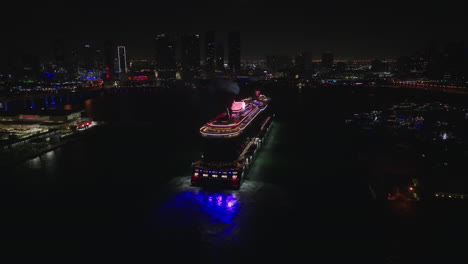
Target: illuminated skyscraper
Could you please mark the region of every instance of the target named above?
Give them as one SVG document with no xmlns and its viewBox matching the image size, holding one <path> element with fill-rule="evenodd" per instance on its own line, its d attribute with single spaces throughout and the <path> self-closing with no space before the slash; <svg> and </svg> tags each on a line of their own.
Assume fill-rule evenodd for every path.
<svg viewBox="0 0 468 264">
<path fill-rule="evenodd" d="M 176 69 L 175 46 L 175 42 L 173 37 L 166 33 L 162 33 L 157 35 L 155 41 L 155 67 L 157 74 L 158 78 L 163 79 L 175 79 L 176 75 Z"/>
<path fill-rule="evenodd" d="M 127 57 L 126 50 L 125 46 L 119 46 L 117 47 L 118 53 L 118 69 L 119 73 L 126 73 L 128 72 L 127 63 Z"/>
<path fill-rule="evenodd" d="M 94 66 L 95 62 L 94 57 L 95 54 L 90 43 L 87 43 L 83 45 L 81 51 L 81 58 L 82 60 L 80 69 L 87 72 L 93 70 L 95 65 Z"/>
<path fill-rule="evenodd" d="M 207 31 L 205 35 L 205 61 L 206 71 L 209 72 L 213 72 L 215 67 L 216 56 L 215 35 L 215 31 Z"/>
<path fill-rule="evenodd" d="M 21 59 L 21 77 L 27 80 L 36 80 L 40 72 L 40 60 L 38 56 L 33 54 L 27 53 L 23 53 Z"/>
<path fill-rule="evenodd" d="M 55 39 L 52 46 L 53 50 L 53 55 L 55 64 L 59 66 L 59 67 L 63 67 L 65 62 L 65 45 L 63 40 L 59 39 L 56 40 Z"/>
<path fill-rule="evenodd" d="M 113 77 L 115 69 L 114 66 L 115 55 L 115 50 L 112 41 L 108 40 L 107 39 L 104 43 L 104 63 L 105 79 L 110 79 Z"/>
<path fill-rule="evenodd" d="M 199 77 L 200 67 L 200 38 L 198 34 L 184 34 L 181 38 L 181 49 L 182 71 L 183 69 L 182 77 L 187 80 Z"/>
<path fill-rule="evenodd" d="M 78 74 L 80 67 L 80 59 L 79 52 L 78 48 L 72 48 L 71 52 L 71 56 L 70 61 L 68 65 L 68 72 L 75 75 Z"/>
<path fill-rule="evenodd" d="M 66 69 L 65 52 L 65 44 L 63 40 L 62 39 L 58 39 L 53 41 L 52 45 L 53 57 L 53 62 L 54 66 L 50 65 L 48 65 L 53 67 L 53 69 L 49 68 L 47 71 L 53 72 L 53 79 L 58 81 L 62 81 L 67 79 L 68 78 L 68 74 Z"/>
<path fill-rule="evenodd" d="M 95 52 L 95 62 L 96 70 L 98 71 L 102 71 L 104 68 L 104 57 L 103 50 L 101 49 L 96 49 Z"/>
<path fill-rule="evenodd" d="M 240 32 L 229 32 L 228 35 L 228 63 L 230 70 L 231 73 L 239 73 L 241 66 L 241 47 L 240 36 Z"/>
<path fill-rule="evenodd" d="M 453 41 L 447 43 L 443 51 L 443 56 L 444 72 L 446 77 L 445 79 L 455 80 L 459 81 L 463 80 L 464 72 L 464 55 L 465 50 L 464 46 L 465 46 L 463 41 Z"/>
<path fill-rule="evenodd" d="M 296 74 L 300 74 L 304 78 L 308 78 L 312 76 L 310 76 L 311 70 L 311 63 L 312 61 L 310 52 L 300 52 L 295 58 L 295 62 Z"/>
<path fill-rule="evenodd" d="M 224 46 L 222 42 L 220 42 L 216 44 L 216 70 L 220 71 L 224 71 Z"/>
</svg>

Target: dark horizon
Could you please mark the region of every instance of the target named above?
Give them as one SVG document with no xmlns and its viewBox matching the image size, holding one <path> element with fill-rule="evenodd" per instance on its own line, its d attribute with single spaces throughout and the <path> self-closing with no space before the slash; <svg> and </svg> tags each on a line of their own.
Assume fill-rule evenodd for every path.
<svg viewBox="0 0 468 264">
<path fill-rule="evenodd" d="M 280 55 L 289 56 L 293 58 L 302 52 L 310 52 L 312 60 L 320 60 L 323 53 L 333 53 L 336 60 L 349 60 L 396 59 L 402 56 L 410 56 L 424 53 L 431 45 L 435 45 L 442 50 L 447 44 L 455 42 L 462 42 L 466 50 L 467 41 L 462 39 L 447 39 L 443 40 L 431 39 L 422 40 L 405 49 L 400 48 L 381 50 L 381 46 L 370 47 L 365 45 L 358 47 L 358 43 L 349 44 L 343 47 L 332 47 L 338 44 L 330 44 L 328 48 L 324 46 L 320 48 L 304 48 L 269 46 L 255 41 L 256 36 L 241 33 L 241 57 L 242 61 L 255 60 L 263 60 L 270 55 Z M 104 47 L 105 40 L 111 40 L 114 45 L 122 45 L 127 47 L 129 59 L 154 59 L 154 40 L 157 33 L 146 36 L 140 35 L 126 39 L 109 36 L 108 38 L 88 38 L 80 39 L 58 38 L 46 40 L 37 40 L 36 45 L 32 46 L 22 43 L 14 44 L 8 47 L 2 48 L 4 52 L 0 56 L 5 63 L 8 57 L 8 53 L 13 52 L 33 54 L 42 57 L 52 57 L 52 43 L 56 40 L 61 40 L 65 41 L 66 49 L 77 48 L 88 43 L 96 47 Z M 387 42 L 386 45 L 398 47 L 398 44 L 403 45 L 400 41 L 394 42 Z M 201 44 L 204 43 L 203 38 L 204 32 L 192 32 L 201 34 Z M 216 32 L 221 35 L 226 35 L 228 32 Z M 204 46 L 201 46 L 201 54 L 204 55 Z M 351 47 L 357 47 L 357 50 L 351 50 Z M 296 38 L 291 35 L 290 40 Z"/>
<path fill-rule="evenodd" d="M 101 42 L 107 39 L 128 47 L 129 57 L 153 57 L 153 39 L 158 32 L 190 32 L 203 34 L 210 29 L 225 34 L 230 31 L 241 31 L 242 60 L 263 59 L 268 55 L 285 55 L 294 56 L 301 52 L 310 52 L 313 58 L 319 59 L 322 52 L 333 52 L 336 58 L 351 59 L 393 58 L 422 51 L 430 41 L 435 41 L 442 45 L 448 42 L 459 41 L 467 42 L 467 35 L 464 31 L 463 15 L 463 3 L 452 1 L 445 1 L 443 6 L 437 3 L 406 3 L 402 1 L 393 2 L 386 6 L 371 2 L 347 3 L 318 1 L 309 7 L 299 2 L 289 0 L 287 5 L 277 6 L 271 3 L 260 1 L 255 2 L 239 1 L 234 4 L 223 3 L 222 7 L 216 1 L 164 3 L 141 3 L 131 5 L 127 3 L 117 2 L 82 3 L 78 6 L 69 5 L 51 0 L 22 7 L 14 3 L 8 3 L 10 16 L 2 18 L 8 41 L 2 43 L 2 59 L 8 53 L 12 46 L 22 50 L 33 49 L 39 50 L 40 54 L 50 52 L 50 40 L 63 39 L 72 42 L 90 41 Z"/>
</svg>

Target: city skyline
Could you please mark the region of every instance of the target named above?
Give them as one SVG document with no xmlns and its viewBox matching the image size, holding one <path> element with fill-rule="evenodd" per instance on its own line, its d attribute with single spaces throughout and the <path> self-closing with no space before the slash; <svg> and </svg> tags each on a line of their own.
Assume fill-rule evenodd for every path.
<svg viewBox="0 0 468 264">
<path fill-rule="evenodd" d="M 2 60 L 13 46 L 18 50 L 34 50 L 42 52 L 50 52 L 50 41 L 57 39 L 63 39 L 71 43 L 92 41 L 100 43 L 108 39 L 127 47 L 129 57 L 151 57 L 154 53 L 153 42 L 158 32 L 176 32 L 197 33 L 204 37 L 205 32 L 212 30 L 222 34 L 232 31 L 241 31 L 242 44 L 241 48 L 242 60 L 263 59 L 268 55 L 276 54 L 294 56 L 303 51 L 311 52 L 313 58 L 319 58 L 323 52 L 333 52 L 337 58 L 363 59 L 397 57 L 419 51 L 431 41 L 442 43 L 453 41 L 468 41 L 463 26 L 463 4 L 448 0 L 442 5 L 427 3 L 414 3 L 410 4 L 399 1 L 386 5 L 368 2 L 348 3 L 317 1 L 309 8 L 302 3 L 293 1 L 283 6 L 278 6 L 271 3 L 239 1 L 234 4 L 220 5 L 214 1 L 205 1 L 194 3 L 142 3 L 138 5 L 121 2 L 112 2 L 104 1 L 76 7 L 72 7 L 56 1 L 47 1 L 21 8 L 14 3 L 9 3 L 11 14 L 17 14 L 17 18 L 12 25 L 8 18 L 1 18 L 4 25 L 11 25 L 5 28 L 9 43 L 2 43 Z"/>
<path fill-rule="evenodd" d="M 36 46 L 25 46 L 21 44 L 4 46 L 0 56 L 4 65 L 10 56 L 19 58 L 23 55 L 34 55 L 41 59 L 53 59 L 55 50 L 55 43 L 61 42 L 69 53 L 74 49 L 79 49 L 84 46 L 89 45 L 96 49 L 101 49 L 106 46 L 106 42 L 110 42 L 114 44 L 115 54 L 117 54 L 117 46 L 126 46 L 129 60 L 154 59 L 155 53 L 154 42 L 157 38 L 159 32 L 144 40 L 135 38 L 117 40 L 112 38 L 102 39 L 89 39 L 77 40 L 58 38 L 43 41 L 39 41 Z M 335 49 L 328 48 L 313 50 L 305 48 L 289 50 L 273 49 L 270 53 L 266 47 L 263 52 L 256 53 L 248 50 L 251 44 L 243 32 L 240 32 L 240 37 L 242 44 L 240 45 L 241 53 L 241 61 L 258 60 L 264 60 L 269 56 L 288 56 L 293 58 L 304 52 L 310 53 L 312 60 L 321 60 L 323 53 L 333 53 L 336 60 L 348 60 L 397 59 L 402 56 L 410 56 L 426 52 L 428 48 L 435 47 L 442 51 L 448 43 L 463 43 L 465 51 L 468 42 L 461 39 L 425 40 L 411 50 L 403 51 L 392 50 L 386 54 L 363 56 L 351 53 L 341 53 Z M 202 64 L 206 63 L 205 58 L 206 54 L 205 43 L 206 33 L 211 30 L 204 32 L 164 32 L 170 34 L 175 33 L 180 35 L 189 34 L 200 34 L 200 61 Z M 225 52 L 224 62 L 228 63 L 228 32 L 211 31 L 218 35 L 223 40 L 217 40 L 215 44 L 224 46 Z M 176 56 L 180 59 L 180 54 Z"/>
</svg>

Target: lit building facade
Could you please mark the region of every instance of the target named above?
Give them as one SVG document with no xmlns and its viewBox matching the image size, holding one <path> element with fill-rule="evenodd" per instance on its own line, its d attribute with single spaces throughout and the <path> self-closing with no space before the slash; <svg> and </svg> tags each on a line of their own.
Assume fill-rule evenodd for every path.
<svg viewBox="0 0 468 264">
<path fill-rule="evenodd" d="M 190 80 L 199 77 L 200 71 L 200 38 L 199 34 L 183 34 L 181 40 L 181 51 L 182 73 L 182 78 L 186 80 Z"/>
<path fill-rule="evenodd" d="M 310 52 L 302 52 L 295 57 L 295 62 L 296 74 L 302 75 L 302 77 L 310 78 L 311 77 L 312 67 L 312 61 Z"/>
<path fill-rule="evenodd" d="M 83 71 L 92 71 L 94 68 L 94 52 L 90 43 L 87 43 L 83 45 L 81 51 L 81 65 L 80 69 Z"/>
<path fill-rule="evenodd" d="M 118 55 L 118 69 L 119 73 L 126 73 L 128 72 L 127 63 L 127 56 L 126 47 L 124 46 L 119 46 L 117 47 Z"/>
<path fill-rule="evenodd" d="M 218 71 L 223 71 L 225 70 L 224 63 L 224 46 L 222 42 L 218 42 L 216 45 L 216 62 L 215 69 Z"/>
<path fill-rule="evenodd" d="M 157 76 L 160 79 L 171 80 L 175 79 L 176 75 L 176 65 L 175 46 L 175 42 L 172 36 L 168 34 L 163 33 L 156 36 L 155 43 L 155 68 Z"/>
<path fill-rule="evenodd" d="M 241 45 L 240 32 L 235 31 L 237 32 L 229 32 L 228 35 L 228 65 L 231 73 L 234 74 L 239 73 L 241 69 Z"/>
<path fill-rule="evenodd" d="M 210 73 L 214 71 L 215 67 L 216 55 L 215 32 L 216 31 L 207 31 L 205 35 L 205 65 L 206 71 Z"/>
<path fill-rule="evenodd" d="M 104 43 L 103 57 L 104 63 L 103 67 L 104 71 L 104 79 L 108 80 L 113 78 L 115 71 L 114 62 L 115 58 L 114 53 L 114 47 L 112 41 L 108 40 L 107 39 Z"/>
</svg>

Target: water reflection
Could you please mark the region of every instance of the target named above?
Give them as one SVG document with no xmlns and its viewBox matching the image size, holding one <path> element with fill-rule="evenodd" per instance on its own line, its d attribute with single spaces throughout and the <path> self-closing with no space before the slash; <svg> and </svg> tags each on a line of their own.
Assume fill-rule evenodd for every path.
<svg viewBox="0 0 468 264">
<path fill-rule="evenodd" d="M 38 157 L 28 160 L 25 162 L 26 166 L 27 167 L 33 169 L 39 169 L 43 166 L 41 166 L 41 161 L 40 157 Z"/>
<path fill-rule="evenodd" d="M 228 235 L 231 230 L 237 225 L 235 220 L 240 211 L 240 203 L 236 193 L 226 193 L 214 191 L 200 190 L 186 190 L 179 193 L 169 200 L 166 204 L 166 210 L 182 210 L 186 212 L 192 211 L 192 217 L 197 218 L 205 218 L 206 222 L 216 225 L 216 224 L 224 226 L 220 232 Z"/>
<path fill-rule="evenodd" d="M 93 112 L 93 99 L 88 99 L 84 101 L 84 109 L 86 113 L 88 116 L 92 114 Z"/>
<path fill-rule="evenodd" d="M 235 216 L 239 211 L 239 202 L 237 197 L 235 193 L 230 194 L 220 193 L 205 191 L 197 191 L 195 192 L 187 192 L 179 194 L 179 197 L 175 197 L 177 201 L 184 203 L 184 200 L 200 205 L 200 209 L 206 213 L 215 221 L 225 224 L 234 224 L 233 220 Z"/>
<path fill-rule="evenodd" d="M 162 200 L 159 207 L 152 210 L 152 227 L 153 232 L 157 233 L 157 237 L 163 238 L 170 241 L 182 234 L 186 243 L 208 249 L 214 257 L 217 254 L 215 249 L 237 247 L 240 245 L 241 235 L 240 231 L 242 226 L 241 219 L 245 213 L 241 213 L 242 204 L 241 193 L 235 191 L 225 190 L 206 190 L 187 186 L 182 180 L 178 181 L 180 185 L 173 189 L 172 195 L 167 198 Z"/>
<path fill-rule="evenodd" d="M 58 171 L 59 157 L 63 154 L 60 152 L 62 152 L 61 148 L 59 148 L 48 152 L 41 156 L 41 160 L 42 160 L 44 164 L 42 165 L 44 166 L 47 177 L 50 182 L 54 182 L 58 173 Z"/>
</svg>

